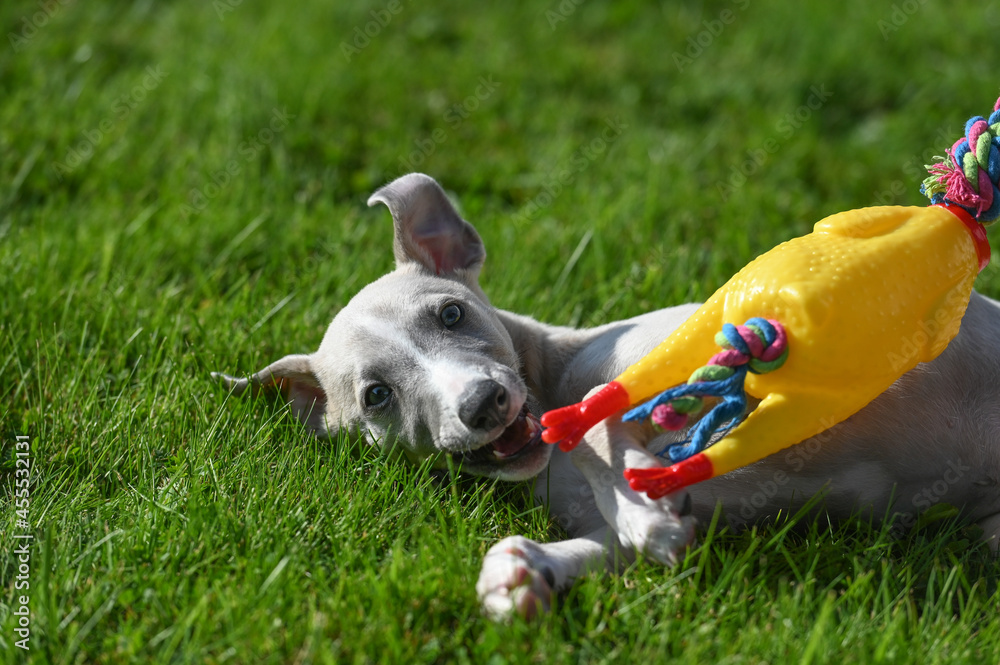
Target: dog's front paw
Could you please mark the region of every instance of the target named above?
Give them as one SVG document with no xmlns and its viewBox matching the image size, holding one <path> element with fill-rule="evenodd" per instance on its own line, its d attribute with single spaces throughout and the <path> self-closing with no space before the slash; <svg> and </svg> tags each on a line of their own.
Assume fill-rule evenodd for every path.
<svg viewBox="0 0 1000 665">
<path fill-rule="evenodd" d="M 499 620 L 517 614 L 528 618 L 549 610 L 556 585 L 556 571 L 539 544 L 520 536 L 513 536 L 500 541 L 489 550 L 485 558 L 476 588 L 480 602 L 484 610 L 492 619 Z"/>
<path fill-rule="evenodd" d="M 653 501 L 639 494 L 632 493 L 627 496 L 620 496 L 614 526 L 621 544 L 665 565 L 676 564 L 679 555 L 694 539 L 694 520 L 691 514 L 690 494 L 684 493 L 677 497 L 677 506 L 668 498 Z M 628 494 L 630 490 L 618 491 L 623 495 Z"/>
</svg>

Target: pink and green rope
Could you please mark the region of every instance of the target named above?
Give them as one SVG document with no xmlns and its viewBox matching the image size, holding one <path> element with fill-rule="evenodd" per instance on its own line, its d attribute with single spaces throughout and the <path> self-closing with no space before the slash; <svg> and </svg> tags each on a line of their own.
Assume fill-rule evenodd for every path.
<svg viewBox="0 0 1000 665">
<path fill-rule="evenodd" d="M 720 401 L 692 427 L 687 440 L 670 445 L 665 451 L 674 464 L 704 450 L 714 435 L 732 428 L 742 419 L 746 411 L 747 401 L 744 385 L 747 372 L 762 374 L 775 370 L 783 365 L 788 355 L 787 334 L 779 322 L 754 316 L 741 326 L 726 323 L 714 339 L 723 350 L 713 356 L 706 365 L 694 371 L 686 384 L 672 388 L 625 414 L 622 420 L 644 420 L 649 417 L 655 425 L 664 430 L 679 430 L 687 425 L 689 418 L 696 417 L 704 409 L 703 397 L 720 397 Z"/>
<path fill-rule="evenodd" d="M 988 120 L 980 116 L 973 117 L 966 123 L 964 136 L 954 143 L 947 151 L 948 157 L 938 157 L 943 160 L 927 167 L 930 175 L 923 181 L 921 192 L 930 198 L 932 204 L 956 205 L 962 207 L 980 223 L 990 223 L 1000 217 L 1000 142 L 1000 98 Z"/>
</svg>

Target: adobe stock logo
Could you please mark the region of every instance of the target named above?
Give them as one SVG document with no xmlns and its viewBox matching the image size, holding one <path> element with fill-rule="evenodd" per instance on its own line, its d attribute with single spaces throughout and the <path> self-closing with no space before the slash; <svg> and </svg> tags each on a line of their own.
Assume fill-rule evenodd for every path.
<svg viewBox="0 0 1000 665">
<path fill-rule="evenodd" d="M 273 108 L 268 124 L 239 144 L 237 151 L 241 159 L 232 158 L 226 162 L 224 166 L 207 175 L 200 186 L 192 188 L 189 192 L 186 203 L 180 207 L 179 214 L 186 219 L 206 209 L 211 201 L 217 197 L 238 176 L 242 173 L 245 166 L 250 163 L 283 131 L 296 116 L 292 115 L 285 109 Z"/>
<path fill-rule="evenodd" d="M 776 497 L 782 494 L 782 488 L 791 483 L 795 475 L 801 473 L 805 468 L 823 449 L 834 437 L 829 431 L 837 422 L 829 417 L 824 417 L 819 420 L 823 432 L 786 449 L 783 456 L 783 468 L 777 469 L 769 479 L 756 481 L 757 491 L 741 498 L 740 517 L 747 521 L 752 519 Z"/>
<path fill-rule="evenodd" d="M 471 95 L 467 96 L 461 101 L 453 104 L 443 113 L 442 118 L 448 125 L 448 131 L 441 127 L 437 127 L 427 136 L 413 140 L 414 149 L 407 154 L 399 157 L 399 165 L 402 174 L 415 171 L 431 156 L 435 153 L 439 145 L 444 144 L 449 138 L 449 131 L 456 130 L 484 103 L 492 97 L 501 85 L 491 74 L 479 77 L 478 84 Z"/>
<path fill-rule="evenodd" d="M 26 48 L 31 40 L 49 23 L 62 7 L 67 5 L 73 0 L 38 0 L 37 5 L 39 10 L 30 15 L 25 15 L 21 17 L 20 29 L 16 32 L 8 32 L 8 39 L 14 52 L 18 53 Z"/>
<path fill-rule="evenodd" d="M 127 92 L 116 98 L 110 108 L 110 112 L 93 127 L 82 132 L 81 137 L 68 151 L 61 162 L 52 162 L 52 168 L 60 181 L 67 175 L 93 157 L 98 147 L 115 129 L 122 122 L 132 114 L 162 82 L 168 73 L 159 66 L 148 66 L 142 79 Z"/>
<path fill-rule="evenodd" d="M 676 51 L 672 53 L 672 59 L 679 72 L 682 72 L 704 54 L 714 43 L 716 39 L 720 37 L 727 27 L 735 22 L 739 12 L 745 11 L 750 6 L 750 0 L 732 0 L 737 9 L 726 8 L 720 11 L 716 18 L 703 20 L 701 25 L 705 28 L 687 38 L 687 45 L 683 53 Z"/>
<path fill-rule="evenodd" d="M 347 62 L 350 63 L 353 57 L 360 54 L 362 50 L 368 47 L 372 42 L 392 21 L 404 9 L 401 0 L 391 0 L 382 8 L 369 11 L 372 20 L 368 21 L 362 26 L 354 26 L 351 43 L 341 40 L 339 47 Z"/>
<path fill-rule="evenodd" d="M 783 141 L 788 141 L 829 101 L 833 94 L 824 84 L 810 86 L 810 96 L 800 105 L 792 111 L 785 114 L 775 125 L 776 134 L 769 137 L 756 147 L 745 151 L 747 158 L 738 164 L 732 165 L 728 178 L 715 184 L 721 200 L 725 201 L 746 184 L 749 178 L 770 161 L 772 157 L 782 149 Z"/>
<path fill-rule="evenodd" d="M 961 483 L 967 483 L 966 476 L 973 471 L 973 467 L 968 465 L 959 457 L 954 460 L 948 460 L 943 473 L 932 483 L 922 488 L 911 496 L 910 503 L 915 510 L 895 514 L 892 530 L 898 535 L 914 526 L 917 521 L 917 515 L 928 510 L 943 501 L 953 487 Z"/>
</svg>

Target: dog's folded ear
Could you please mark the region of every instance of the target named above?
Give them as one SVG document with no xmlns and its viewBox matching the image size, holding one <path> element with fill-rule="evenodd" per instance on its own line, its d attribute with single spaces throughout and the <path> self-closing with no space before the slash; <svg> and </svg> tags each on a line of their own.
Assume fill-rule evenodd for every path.
<svg viewBox="0 0 1000 665">
<path fill-rule="evenodd" d="M 331 435 L 328 431 L 325 416 L 327 401 L 326 395 L 311 367 L 311 355 L 297 354 L 287 356 L 271 364 L 248 378 L 238 378 L 214 371 L 211 376 L 225 385 L 237 396 L 242 395 L 249 390 L 251 395 L 266 394 L 280 395 L 285 402 L 289 403 L 295 416 L 312 430 L 318 436 L 324 438 Z"/>
<path fill-rule="evenodd" d="M 394 221 L 394 250 L 398 266 L 412 261 L 422 265 L 433 274 L 448 275 L 465 270 L 474 278 L 483 264 L 486 254 L 482 241 L 472 225 L 462 219 L 438 183 L 431 177 L 418 173 L 412 173 L 401 177 L 378 190 L 367 200 L 370 207 L 382 202 L 388 206 Z"/>
</svg>

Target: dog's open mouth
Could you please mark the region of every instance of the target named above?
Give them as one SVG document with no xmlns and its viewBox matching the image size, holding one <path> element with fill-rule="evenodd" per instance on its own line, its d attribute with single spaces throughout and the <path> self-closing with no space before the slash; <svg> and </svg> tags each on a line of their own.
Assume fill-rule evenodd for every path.
<svg viewBox="0 0 1000 665">
<path fill-rule="evenodd" d="M 471 462 L 486 462 L 490 463 L 511 461 L 520 457 L 541 444 L 541 438 L 542 428 L 537 418 L 530 413 L 526 404 L 514 421 L 494 440 L 475 450 L 466 452 L 458 455 L 461 459 Z"/>
</svg>

